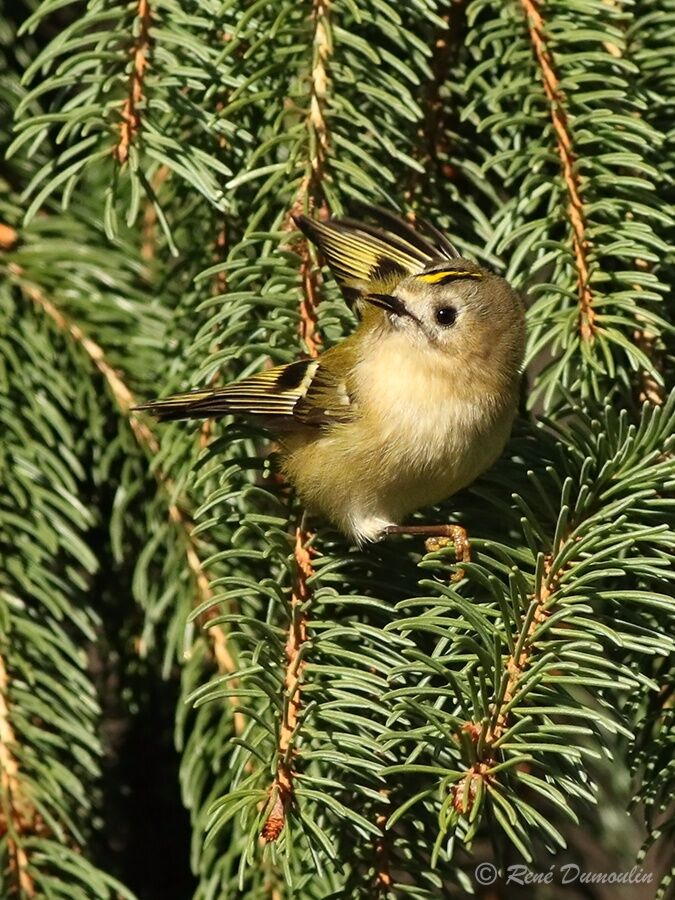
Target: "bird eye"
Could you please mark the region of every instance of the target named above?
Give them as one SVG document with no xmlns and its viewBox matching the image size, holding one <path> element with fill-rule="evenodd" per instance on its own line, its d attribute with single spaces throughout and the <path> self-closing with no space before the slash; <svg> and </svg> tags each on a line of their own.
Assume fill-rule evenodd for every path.
<svg viewBox="0 0 675 900">
<path fill-rule="evenodd" d="M 435 317 L 438 324 L 445 327 L 451 326 L 455 323 L 457 316 L 457 310 L 453 307 L 441 307 L 436 312 Z"/>
</svg>

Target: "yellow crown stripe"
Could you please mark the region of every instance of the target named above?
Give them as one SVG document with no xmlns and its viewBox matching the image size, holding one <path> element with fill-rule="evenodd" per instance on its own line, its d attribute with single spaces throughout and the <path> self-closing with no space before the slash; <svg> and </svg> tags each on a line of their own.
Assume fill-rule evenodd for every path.
<svg viewBox="0 0 675 900">
<path fill-rule="evenodd" d="M 423 281 L 430 284 L 435 284 L 451 277 L 479 279 L 483 277 L 481 273 L 465 271 L 466 270 L 453 270 L 447 269 L 418 275 L 417 277 Z"/>
</svg>

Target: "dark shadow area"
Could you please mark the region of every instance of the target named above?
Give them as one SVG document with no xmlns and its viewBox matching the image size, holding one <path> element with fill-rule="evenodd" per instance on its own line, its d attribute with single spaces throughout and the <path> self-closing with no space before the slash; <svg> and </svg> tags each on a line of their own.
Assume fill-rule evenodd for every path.
<svg viewBox="0 0 675 900">
<path fill-rule="evenodd" d="M 177 679 L 162 680 L 158 677 L 159 665 L 140 660 L 134 670 L 123 674 L 120 654 L 103 640 L 90 650 L 91 670 L 98 685 L 103 717 L 101 731 L 104 744 L 103 774 L 99 807 L 103 821 L 93 843 L 97 864 L 122 882 L 141 900 L 185 900 L 194 894 L 196 883 L 189 866 L 191 832 L 189 816 L 181 801 L 179 789 L 179 757 L 173 745 L 174 716 L 179 690 Z"/>
</svg>

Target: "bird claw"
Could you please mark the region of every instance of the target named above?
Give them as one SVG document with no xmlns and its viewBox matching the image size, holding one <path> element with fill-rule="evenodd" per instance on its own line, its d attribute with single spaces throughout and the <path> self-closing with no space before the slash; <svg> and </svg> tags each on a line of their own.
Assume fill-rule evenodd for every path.
<svg viewBox="0 0 675 900">
<path fill-rule="evenodd" d="M 457 525 L 444 525 L 443 530 L 447 533 L 427 538 L 425 542 L 425 548 L 428 553 L 435 552 L 451 545 L 454 546 L 456 563 L 468 563 L 471 559 L 471 546 L 466 529 Z M 456 583 L 464 579 L 464 568 L 458 567 L 451 577 L 451 581 Z"/>
</svg>

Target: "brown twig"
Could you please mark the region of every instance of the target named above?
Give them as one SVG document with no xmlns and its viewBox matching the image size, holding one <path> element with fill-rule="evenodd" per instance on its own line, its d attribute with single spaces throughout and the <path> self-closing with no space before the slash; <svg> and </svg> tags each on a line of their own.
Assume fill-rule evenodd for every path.
<svg viewBox="0 0 675 900">
<path fill-rule="evenodd" d="M 583 341 L 592 341 L 596 331 L 595 318 L 588 260 L 588 243 L 585 213 L 572 138 L 567 118 L 565 99 L 555 68 L 553 57 L 548 47 L 545 25 L 536 0 L 520 0 L 528 22 L 529 34 L 541 72 L 546 96 L 549 103 L 551 117 L 562 167 L 562 172 L 568 195 L 568 214 L 572 231 L 572 243 L 576 269 L 579 301 L 579 330 Z"/>
<path fill-rule="evenodd" d="M 448 134 L 448 109 L 441 94 L 442 87 L 447 77 L 451 61 L 451 51 L 454 35 L 450 29 L 451 17 L 457 4 L 447 5 L 440 15 L 445 24 L 444 28 L 438 28 L 435 34 L 431 50 L 430 66 L 433 76 L 428 86 L 427 93 L 426 113 L 424 118 L 422 136 L 424 137 L 429 161 L 438 161 L 446 157 L 449 145 Z"/>
<path fill-rule="evenodd" d="M 106 382 L 119 410 L 127 419 L 137 441 L 152 457 L 160 451 L 159 443 L 147 424 L 132 409 L 136 401 L 131 391 L 117 372 L 107 361 L 101 346 L 87 336 L 77 324 L 69 320 L 42 292 L 39 288 L 24 279 L 22 269 L 12 262 L 8 267 L 11 274 L 20 279 L 23 292 L 65 333 L 84 350 Z M 182 530 L 185 541 L 187 562 L 197 587 L 196 603 L 206 602 L 212 598 L 210 583 L 199 558 L 195 541 L 191 534 L 192 524 L 189 518 L 175 502 L 171 500 L 168 509 L 170 519 Z M 211 637 L 213 654 L 220 673 L 232 673 L 236 667 L 228 649 L 226 636 L 220 627 L 212 627 L 208 630 Z M 157 466 L 154 471 L 156 480 L 168 496 L 172 496 L 175 488 L 173 481 Z M 215 610 L 209 610 L 204 617 L 206 621 L 218 614 Z"/>
<path fill-rule="evenodd" d="M 311 597 L 308 582 L 313 573 L 310 550 L 307 545 L 308 534 L 298 526 L 295 534 L 294 555 L 296 566 L 295 582 L 291 600 L 289 628 L 285 650 L 286 662 L 284 685 L 286 699 L 278 741 L 278 756 L 277 771 L 270 790 L 271 810 L 260 834 L 266 842 L 272 842 L 278 838 L 285 824 L 287 809 L 293 794 L 292 744 L 294 734 L 298 724 L 301 707 L 301 684 L 304 665 L 300 652 L 307 638 L 307 615 L 304 606 Z"/>
<path fill-rule="evenodd" d="M 5 834 L 11 870 L 15 875 L 21 896 L 31 898 L 35 896 L 35 886 L 29 870 L 29 860 L 26 852 L 17 838 L 17 834 L 34 833 L 36 829 L 35 825 L 38 815 L 34 806 L 28 799 L 22 789 L 18 763 L 12 749 L 17 743 L 10 719 L 10 711 L 8 699 L 9 680 L 4 658 L 0 654 L 0 786 L 3 802 L 0 812 L 0 835 Z"/>
<path fill-rule="evenodd" d="M 318 295 L 317 271 L 311 257 L 305 240 L 301 257 L 300 272 L 302 288 L 302 295 L 300 303 L 300 318 L 299 331 L 301 339 L 305 346 L 309 355 L 314 358 L 318 356 L 321 344 L 321 337 L 318 327 L 318 318 L 317 313 Z"/>
<path fill-rule="evenodd" d="M 139 0 L 137 18 L 139 23 L 138 30 L 138 35 L 132 46 L 132 68 L 130 77 L 128 93 L 122 108 L 118 142 L 113 150 L 113 154 L 121 166 L 128 160 L 129 150 L 140 127 L 140 119 L 138 108 L 143 99 L 144 79 L 147 66 L 150 40 L 149 32 L 151 19 L 151 10 L 148 0 Z"/>
</svg>

